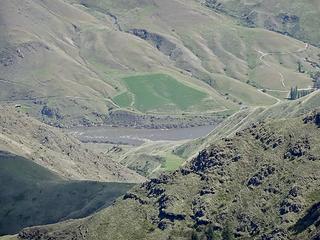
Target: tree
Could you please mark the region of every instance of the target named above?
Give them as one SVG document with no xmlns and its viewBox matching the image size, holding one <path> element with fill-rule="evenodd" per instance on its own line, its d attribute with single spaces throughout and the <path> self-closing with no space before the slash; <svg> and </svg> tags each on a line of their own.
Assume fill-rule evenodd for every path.
<svg viewBox="0 0 320 240">
<path fill-rule="evenodd" d="M 210 224 L 207 229 L 206 234 L 205 232 L 206 238 L 208 240 L 220 240 L 222 239 L 221 232 L 219 231 L 215 231 L 214 227 Z"/>
<path fill-rule="evenodd" d="M 213 240 L 214 232 L 214 230 L 212 226 L 210 224 L 206 232 L 207 240 Z"/>
<path fill-rule="evenodd" d="M 320 89 L 320 72 L 319 75 L 315 77 L 314 82 L 314 88 L 316 89 Z"/>
<path fill-rule="evenodd" d="M 222 239 L 225 240 L 234 240 L 235 238 L 233 232 L 232 227 L 230 222 L 228 222 L 223 230 L 222 235 Z"/>
<path fill-rule="evenodd" d="M 289 93 L 289 98 L 290 100 L 294 100 L 298 98 L 298 88 L 296 87 L 291 87 L 290 94 Z"/>
<path fill-rule="evenodd" d="M 196 231 L 193 231 L 191 235 L 191 240 L 199 240 L 199 237 Z"/>
<path fill-rule="evenodd" d="M 302 61 L 298 61 L 298 69 L 299 73 L 303 73 L 306 71 L 303 70 L 303 66 L 301 62 Z"/>
<path fill-rule="evenodd" d="M 311 93 L 312 92 L 311 88 L 310 90 L 308 89 L 304 89 L 300 90 L 296 87 L 291 87 L 290 93 L 289 95 L 289 99 L 291 100 L 295 100 L 305 96 Z"/>
<path fill-rule="evenodd" d="M 320 77 L 315 81 L 314 88 L 316 89 L 320 89 Z"/>
</svg>

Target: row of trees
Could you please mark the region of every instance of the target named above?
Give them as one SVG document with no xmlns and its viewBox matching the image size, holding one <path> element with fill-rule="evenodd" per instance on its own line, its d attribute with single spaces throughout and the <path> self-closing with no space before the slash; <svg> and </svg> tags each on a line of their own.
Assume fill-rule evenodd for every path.
<svg viewBox="0 0 320 240">
<path fill-rule="evenodd" d="M 295 100 L 305 96 L 311 93 L 312 91 L 311 89 L 309 90 L 304 89 L 300 90 L 299 90 L 297 86 L 295 87 L 291 87 L 290 93 L 289 95 L 289 99 L 291 100 Z"/>
<path fill-rule="evenodd" d="M 320 71 L 318 71 L 316 72 L 311 74 L 311 78 L 313 79 L 314 83 L 314 89 L 320 89 Z"/>
<path fill-rule="evenodd" d="M 318 71 L 316 72 L 311 74 L 311 78 L 313 79 L 314 83 L 313 89 L 305 89 L 299 90 L 297 86 L 295 87 L 291 87 L 290 93 L 288 98 L 291 100 L 295 100 L 300 98 L 309 94 L 314 90 L 320 89 L 320 71 Z M 299 69 L 300 71 L 300 68 Z"/>
<path fill-rule="evenodd" d="M 320 72 L 317 72 L 317 73 L 313 75 L 314 83 L 314 88 L 316 89 L 320 89 Z"/>
</svg>

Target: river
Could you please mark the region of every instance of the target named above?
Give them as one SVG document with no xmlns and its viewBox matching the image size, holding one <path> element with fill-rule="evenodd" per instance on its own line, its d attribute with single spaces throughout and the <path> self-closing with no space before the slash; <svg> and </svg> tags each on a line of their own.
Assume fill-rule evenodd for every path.
<svg viewBox="0 0 320 240">
<path fill-rule="evenodd" d="M 164 129 L 137 129 L 133 128 L 113 127 L 106 127 L 108 126 L 98 127 L 77 128 L 69 129 L 68 132 L 70 133 L 81 141 L 86 142 L 108 143 L 117 144 L 121 144 L 137 146 L 141 145 L 146 142 L 151 141 L 174 141 L 194 139 L 205 136 L 211 132 L 217 125 L 210 125 L 208 126 L 201 126 L 186 128 Z"/>
</svg>

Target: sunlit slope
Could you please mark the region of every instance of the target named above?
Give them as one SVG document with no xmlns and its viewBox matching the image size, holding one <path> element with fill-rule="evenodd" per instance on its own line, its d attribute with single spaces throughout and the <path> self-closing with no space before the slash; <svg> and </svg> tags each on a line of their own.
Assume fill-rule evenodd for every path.
<svg viewBox="0 0 320 240">
<path fill-rule="evenodd" d="M 86 180 L 110 182 L 140 182 L 145 181 L 143 177 L 121 165 L 107 157 L 104 157 L 91 151 L 87 148 L 78 140 L 64 133 L 60 130 L 49 126 L 25 114 L 23 108 L 17 109 L 10 107 L 6 107 L 0 106 L 0 150 L 7 151 L 26 158 L 46 168 L 64 178 L 75 180 Z"/>
<path fill-rule="evenodd" d="M 216 11 L 225 13 L 238 19 L 244 25 L 252 27 L 260 27 L 290 35 L 296 38 L 310 43 L 319 46 L 320 34 L 318 31 L 314 31 L 315 29 L 320 27 L 320 21 L 318 17 L 320 9 L 320 2 L 313 0 L 309 1 L 291 0 L 292 1 L 284 0 L 275 0 L 263 1 L 255 0 L 251 1 L 241 0 L 217 0 L 219 1 L 204 0 L 202 4 Z"/>
<path fill-rule="evenodd" d="M 320 107 L 320 92 L 317 91 L 307 96 L 297 100 L 284 102 L 270 107 L 260 107 L 248 109 L 245 109 L 234 114 L 226 119 L 220 124 L 210 133 L 205 137 L 201 138 L 185 143 L 180 146 L 176 147 L 174 152 L 179 156 L 187 159 L 193 156 L 198 153 L 200 149 L 205 148 L 209 144 L 213 142 L 217 141 L 225 137 L 230 137 L 234 135 L 239 131 L 244 129 L 248 127 L 252 124 L 259 122 L 264 122 L 276 119 L 283 119 L 291 117 L 295 117 L 300 116 L 311 111 Z"/>
<path fill-rule="evenodd" d="M 60 1 L 53 3 L 49 1 L 23 1 L 4 1 L 1 16 L 3 20 L 2 30 L 4 36 L 1 40 L 2 49 L 1 54 L 1 70 L 2 74 L 1 83 L 1 101 L 10 100 L 19 101 L 31 106 L 30 111 L 34 114 L 39 113 L 44 105 L 49 107 L 54 112 L 53 116 L 43 115 L 44 119 L 49 122 L 65 124 L 75 123 L 98 122 L 104 121 L 100 114 L 106 114 L 109 108 L 117 107 L 111 100 L 124 86 L 117 74 L 122 73 L 132 74 L 138 71 L 145 72 L 161 71 L 166 72 L 170 70 L 172 75 L 179 75 L 180 81 L 185 81 L 189 77 L 181 75 L 168 59 L 155 49 L 131 35 L 114 29 L 111 19 L 102 19 L 98 16 L 92 16 L 82 10 Z M 211 91 L 212 98 L 220 99 L 219 109 L 234 107 L 234 103 L 229 103 L 215 92 Z M 204 88 L 204 84 L 198 86 Z"/>
<path fill-rule="evenodd" d="M 1 101 L 10 100 L 28 105 L 30 113 L 50 123 L 61 125 L 103 123 L 108 111 L 122 107 L 137 110 L 146 110 L 131 104 L 129 97 L 134 95 L 123 79 L 140 75 L 165 74 L 190 87 L 207 95 L 205 104 L 201 103 L 196 106 L 179 107 L 173 108 L 179 112 L 189 111 L 194 112 L 219 111 L 227 109 L 237 109 L 241 105 L 257 106 L 274 104 L 277 100 L 272 95 L 282 98 L 291 86 L 308 87 L 312 84 L 309 74 L 315 69 L 304 59 L 317 60 L 318 49 L 283 35 L 260 29 L 251 29 L 238 25 L 236 21 L 222 13 L 217 13 L 194 1 L 127 1 L 61 0 L 53 1 L 4 0 L 0 11 L 1 31 L 0 43 Z M 127 96 L 122 96 L 126 103 L 119 107 L 114 98 L 127 91 Z M 298 61 L 302 61 L 305 70 L 303 74 L 298 71 Z M 171 111 L 172 108 L 161 108 L 152 109 L 161 112 Z M 176 104 L 169 98 L 164 100 L 170 104 Z M 142 99 L 144 105 L 149 99 Z M 51 110 L 42 111 L 45 106 Z M 260 89 L 265 89 L 267 93 L 262 93 Z"/>
<path fill-rule="evenodd" d="M 220 14 L 209 10 L 192 1 L 179 2 L 175 1 L 159 1 L 149 2 L 131 1 L 130 8 L 125 2 L 99 1 L 86 0 L 80 2 L 86 7 L 97 12 L 108 12 L 116 16 L 123 30 L 134 34 L 154 46 L 173 61 L 176 66 L 192 73 L 194 77 L 210 83 L 210 79 L 215 80 L 211 73 L 226 75 L 235 79 L 245 81 L 250 80 L 258 86 L 275 89 L 287 89 L 281 82 L 279 71 L 283 71 L 288 78 L 288 85 L 294 81 L 303 86 L 311 83 L 308 75 L 296 74 L 298 60 L 303 58 L 303 54 L 311 54 L 316 58 L 316 54 L 304 52 L 305 44 L 282 35 L 259 29 L 251 29 L 240 27 L 234 22 Z M 267 65 L 259 61 L 262 53 L 274 53 L 266 56 Z M 268 72 L 269 76 L 261 76 Z M 144 30 L 147 32 L 140 32 L 136 30 Z M 149 22 L 144 19 L 151 19 Z"/>
</svg>

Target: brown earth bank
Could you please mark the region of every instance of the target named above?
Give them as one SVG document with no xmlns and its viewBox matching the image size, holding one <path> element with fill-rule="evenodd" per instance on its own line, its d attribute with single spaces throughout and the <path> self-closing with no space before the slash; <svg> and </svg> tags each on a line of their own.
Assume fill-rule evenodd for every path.
<svg viewBox="0 0 320 240">
<path fill-rule="evenodd" d="M 144 114 L 120 110 L 119 110 L 109 112 L 105 120 L 105 124 L 113 126 L 122 127 L 146 128 L 149 129 L 163 129 L 184 128 L 188 128 L 192 127 L 201 126 L 216 125 L 223 121 L 230 113 L 226 112 L 221 112 L 216 113 L 199 115 L 191 114 L 174 115 Z"/>
</svg>

